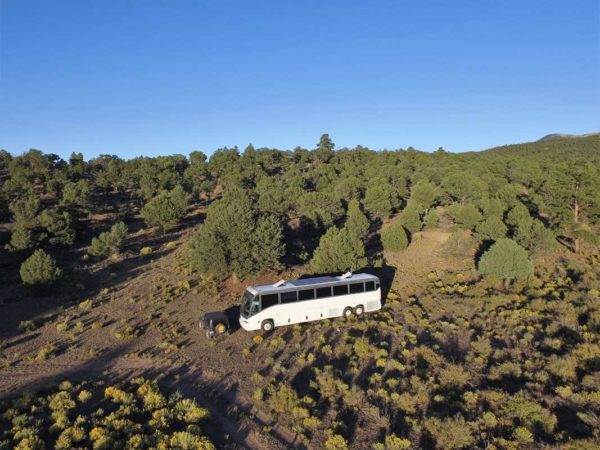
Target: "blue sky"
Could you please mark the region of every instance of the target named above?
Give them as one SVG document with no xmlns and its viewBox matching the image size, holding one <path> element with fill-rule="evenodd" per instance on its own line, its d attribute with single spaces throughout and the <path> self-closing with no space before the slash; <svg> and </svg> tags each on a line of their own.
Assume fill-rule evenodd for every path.
<svg viewBox="0 0 600 450">
<path fill-rule="evenodd" d="M 265 146 L 290 149 L 298 145 L 313 149 L 323 131 L 329 133 L 338 147 L 361 145 L 376 149 L 408 147 L 435 151 L 440 145 L 451 151 L 475 150 L 502 144 L 535 140 L 550 132 L 577 133 L 600 131 L 600 2 L 595 1 L 319 1 L 315 0 L 243 1 L 156 1 L 152 0 L 56 1 L 0 0 L 0 147 L 17 154 L 34 147 L 66 157 L 73 151 L 82 151 L 87 158 L 106 152 L 124 157 L 180 153 L 201 150 L 210 153 L 221 146 Z"/>
</svg>

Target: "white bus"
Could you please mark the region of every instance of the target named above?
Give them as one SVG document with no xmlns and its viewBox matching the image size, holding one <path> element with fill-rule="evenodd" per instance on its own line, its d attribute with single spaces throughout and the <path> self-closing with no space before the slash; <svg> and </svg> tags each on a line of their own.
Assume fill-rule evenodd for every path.
<svg viewBox="0 0 600 450">
<path fill-rule="evenodd" d="M 240 326 L 246 330 L 257 330 L 270 331 L 279 326 L 287 325 L 343 316 L 347 317 L 353 314 L 360 315 L 366 312 L 381 310 L 381 289 L 378 277 L 363 273 L 353 274 L 349 272 L 336 278 L 328 276 L 287 281 L 282 280 L 272 285 L 261 285 L 248 287 L 244 295 L 240 309 Z"/>
</svg>

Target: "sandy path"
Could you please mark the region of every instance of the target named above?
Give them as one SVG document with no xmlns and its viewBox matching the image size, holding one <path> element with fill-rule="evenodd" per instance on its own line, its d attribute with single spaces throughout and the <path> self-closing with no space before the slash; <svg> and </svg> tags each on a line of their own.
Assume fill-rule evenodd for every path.
<svg viewBox="0 0 600 450">
<path fill-rule="evenodd" d="M 446 271 L 451 272 L 468 271 L 473 268 L 473 258 L 460 258 L 449 255 L 444 249 L 444 245 L 450 236 L 450 232 L 433 230 L 414 233 L 412 242 L 406 250 L 399 252 L 386 252 L 386 260 L 388 264 L 396 268 L 393 287 L 402 296 L 418 295 L 429 283 L 427 276 L 431 271 Z"/>
</svg>

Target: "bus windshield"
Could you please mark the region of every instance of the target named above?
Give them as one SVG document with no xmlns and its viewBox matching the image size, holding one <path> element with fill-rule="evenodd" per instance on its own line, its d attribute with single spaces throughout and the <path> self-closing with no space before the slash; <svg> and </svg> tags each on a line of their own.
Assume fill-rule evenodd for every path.
<svg viewBox="0 0 600 450">
<path fill-rule="evenodd" d="M 246 291 L 243 296 L 241 305 L 240 309 L 240 313 L 242 317 L 247 318 L 259 312 L 260 306 L 258 298 L 254 295 L 247 291 Z"/>
</svg>

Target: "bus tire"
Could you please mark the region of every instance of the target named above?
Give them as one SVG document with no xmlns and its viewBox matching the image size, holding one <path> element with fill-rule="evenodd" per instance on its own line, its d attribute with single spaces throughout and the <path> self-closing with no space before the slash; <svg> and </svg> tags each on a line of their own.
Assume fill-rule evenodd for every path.
<svg viewBox="0 0 600 450">
<path fill-rule="evenodd" d="M 364 308 L 363 305 L 357 305 L 354 311 L 357 316 L 361 316 L 364 312 Z"/>
<path fill-rule="evenodd" d="M 261 329 L 265 332 L 268 332 L 273 331 L 274 327 L 274 323 L 273 320 L 269 319 L 265 320 L 264 320 L 261 325 Z"/>
<path fill-rule="evenodd" d="M 350 318 L 350 317 L 353 313 L 353 309 L 350 307 L 346 307 L 343 311 L 343 315 L 346 319 Z"/>
</svg>

